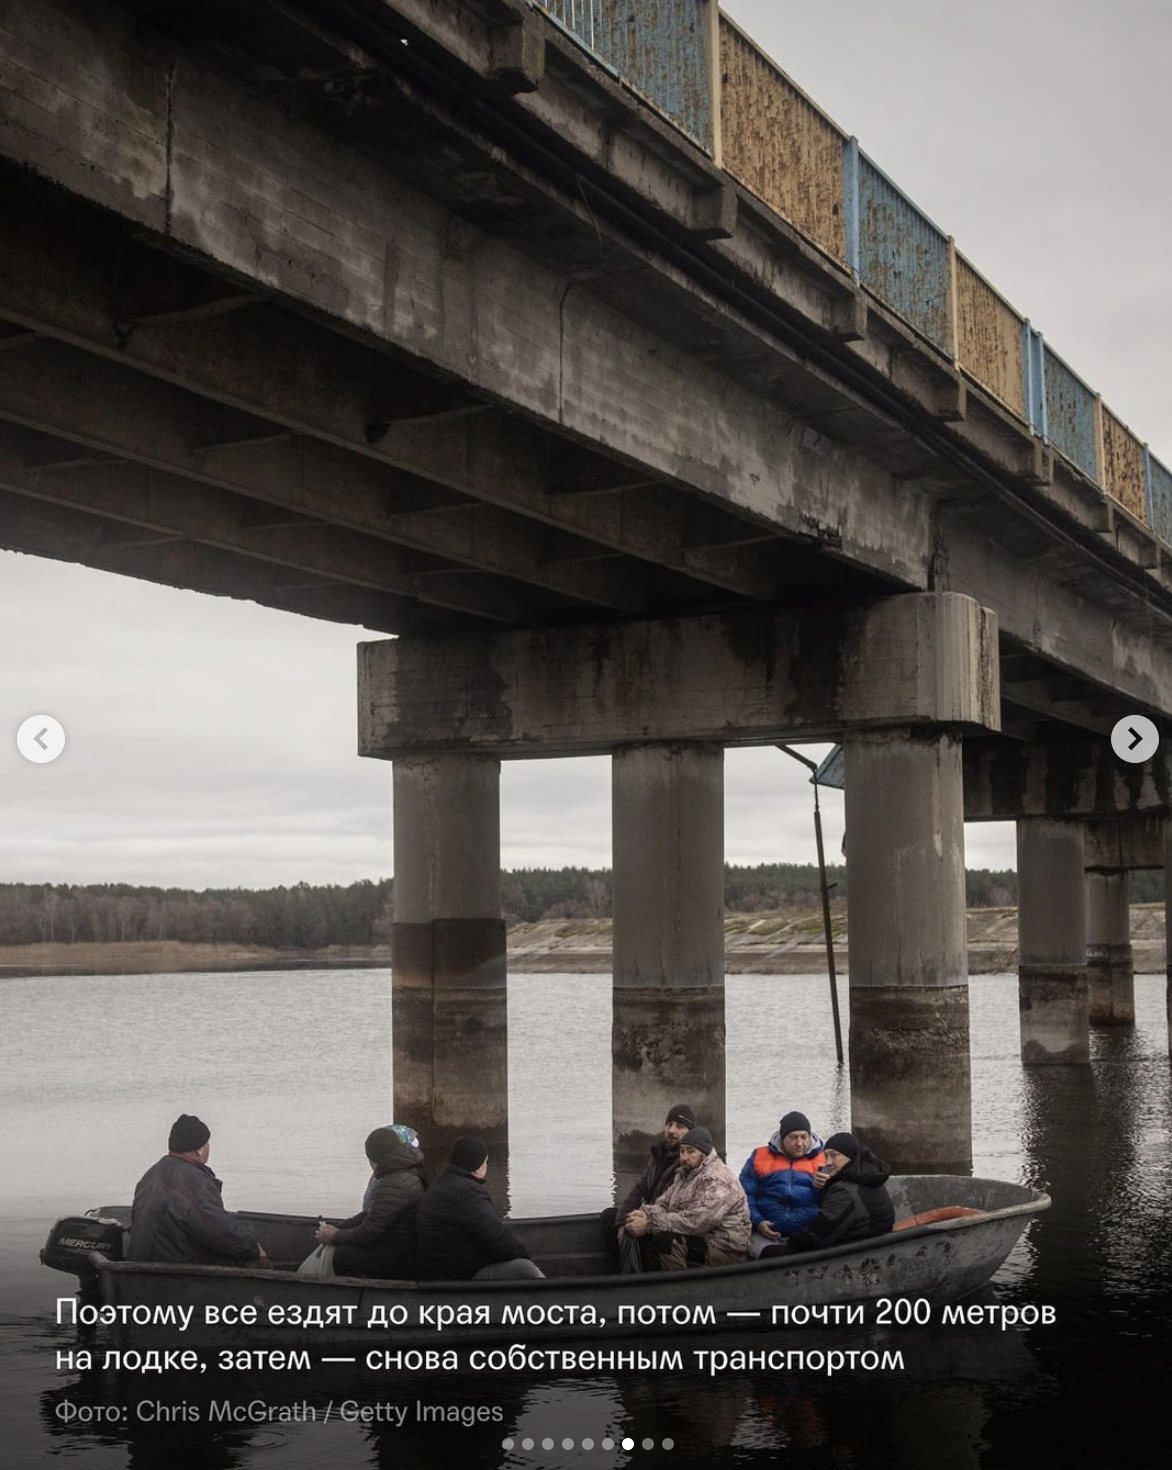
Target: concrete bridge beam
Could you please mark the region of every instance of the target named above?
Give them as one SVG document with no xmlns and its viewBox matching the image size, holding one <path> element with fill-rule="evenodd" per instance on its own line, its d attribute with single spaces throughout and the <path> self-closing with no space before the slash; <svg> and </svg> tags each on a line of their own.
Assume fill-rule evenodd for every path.
<svg viewBox="0 0 1172 1470">
<path fill-rule="evenodd" d="M 1135 1016 L 1133 958 L 1130 931 L 1128 876 L 1126 870 L 1104 871 L 1086 871 L 1088 1012 L 1091 1026 L 1133 1025 Z"/>
<path fill-rule="evenodd" d="M 723 749 L 719 746 L 652 744 L 618 750 L 613 757 L 614 989 L 612 1082 L 615 1173 L 621 1179 L 642 1170 L 649 1147 L 673 1103 L 688 1102 L 723 1150 L 725 1134 L 725 1071 Z"/>
<path fill-rule="evenodd" d="M 394 1059 L 393 1090 L 395 1120 L 415 1126 L 431 1162 L 444 1161 L 455 1137 L 472 1132 L 486 1138 L 498 1160 L 507 1143 L 507 991 L 505 929 L 500 907 L 499 761 L 485 755 L 431 755 L 394 761 L 394 903 L 392 1009 Z"/>
<path fill-rule="evenodd" d="M 879 1154 L 904 1172 L 970 1172 L 972 1167 L 969 1014 L 965 936 L 964 840 L 961 741 L 954 732 L 899 729 L 852 737 L 846 743 L 846 838 L 850 893 L 850 1060 L 853 1127 Z"/>
<path fill-rule="evenodd" d="M 1027 1064 L 1075 1064 L 1089 1062 L 1087 971 L 1087 897 L 1083 829 L 1079 822 L 1040 818 L 1019 820 L 1017 827 L 1019 902 L 1019 1000 L 1023 1062 Z"/>
</svg>

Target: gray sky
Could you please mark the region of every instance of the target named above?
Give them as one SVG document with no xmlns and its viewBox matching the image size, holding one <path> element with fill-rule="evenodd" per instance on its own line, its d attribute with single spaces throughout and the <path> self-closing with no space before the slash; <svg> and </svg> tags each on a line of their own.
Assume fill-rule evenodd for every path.
<svg viewBox="0 0 1172 1470">
<path fill-rule="evenodd" d="M 390 767 L 355 756 L 355 644 L 365 632 L 0 552 L 0 779 L 4 795 L 0 843 L 0 881 L 120 881 L 191 886 L 336 881 L 387 875 L 391 866 Z M 1166 463 L 1172 463 L 1172 419 L 1166 401 L 1172 298 L 1166 284 L 1172 201 L 1152 165 L 1166 151 L 1165 71 L 1172 38 L 1172 8 L 1162 0 L 1119 0 L 1110 8 L 1074 0 L 986 0 L 979 8 L 953 0 L 841 0 L 831 8 L 775 0 L 729 0 L 725 7 L 927 213 Z M 505 767 L 501 855 L 505 866 L 609 863 L 609 764 L 593 761 L 516 763 Z M 776 751 L 728 753 L 726 843 L 730 861 L 812 860 L 811 801 L 803 773 Z M 29 713 L 53 713 L 67 728 L 68 750 L 51 766 L 31 766 L 15 752 L 14 731 Z M 1013 829 L 998 825 L 968 831 L 969 865 L 1013 866 Z M 842 830 L 840 798 L 827 794 L 827 846 L 836 854 Z"/>
</svg>

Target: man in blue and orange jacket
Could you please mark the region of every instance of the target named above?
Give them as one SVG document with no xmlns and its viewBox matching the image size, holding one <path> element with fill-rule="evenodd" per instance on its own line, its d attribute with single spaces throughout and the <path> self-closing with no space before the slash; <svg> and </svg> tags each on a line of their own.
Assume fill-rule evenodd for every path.
<svg viewBox="0 0 1172 1470">
<path fill-rule="evenodd" d="M 753 1229 L 749 1257 L 757 1257 L 764 1248 L 800 1230 L 813 1220 L 818 1211 L 823 1177 L 818 1173 L 827 1163 L 821 1140 L 812 1133 L 808 1117 L 794 1110 L 781 1118 L 778 1130 L 767 1144 L 756 1149 L 743 1166 L 739 1177 L 748 1202 Z"/>
</svg>

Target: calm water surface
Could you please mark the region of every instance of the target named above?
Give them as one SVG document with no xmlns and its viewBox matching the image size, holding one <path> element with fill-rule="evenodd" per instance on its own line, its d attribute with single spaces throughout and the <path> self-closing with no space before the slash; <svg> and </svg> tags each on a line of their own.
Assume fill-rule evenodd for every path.
<svg viewBox="0 0 1172 1470">
<path fill-rule="evenodd" d="M 63 1422 L 62 1407 L 134 1405 L 144 1398 L 179 1404 L 197 1390 L 175 1379 L 55 1372 L 55 1353 L 70 1346 L 68 1330 L 53 1325 L 53 1304 L 72 1279 L 40 1267 L 36 1255 L 55 1216 L 130 1198 L 135 1179 L 163 1152 L 168 1124 L 181 1111 L 196 1111 L 213 1125 L 213 1161 L 230 1207 L 351 1214 L 367 1177 L 361 1144 L 369 1128 L 390 1120 L 390 1012 L 387 976 L 368 971 L 0 980 L 0 1466 L 201 1470 L 463 1466 L 510 1470 L 587 1465 L 930 1467 L 1140 1466 L 1166 1463 L 1143 1446 L 1147 1421 L 1162 1427 L 1172 1364 L 1172 1130 L 1163 978 L 1138 978 L 1136 1031 L 1095 1034 L 1091 1068 L 1020 1068 L 1014 977 L 975 977 L 972 983 L 975 1172 L 1049 1188 L 1054 1208 L 1034 1222 L 996 1280 L 999 1302 L 1053 1306 L 1057 1325 L 1002 1333 L 991 1327 L 842 1331 L 821 1346 L 899 1348 L 907 1365 L 900 1374 L 728 1373 L 716 1381 L 692 1376 L 372 1378 L 275 1375 L 198 1384 L 198 1394 L 278 1405 L 407 1402 L 499 1409 L 500 1420 L 483 1426 L 314 1423 L 95 1426 Z M 597 1209 L 609 1200 L 609 979 L 591 976 L 514 976 L 510 985 L 512 1151 L 507 1195 L 515 1215 Z M 849 1125 L 849 1085 L 834 1060 L 824 977 L 744 977 L 728 979 L 729 1157 L 736 1165 L 771 1132 L 781 1111 L 800 1106 L 824 1135 Z M 603 1436 L 633 1437 L 634 1450 L 597 1448 Z M 503 1450 L 501 1439 L 529 1435 L 537 1448 Z"/>
</svg>

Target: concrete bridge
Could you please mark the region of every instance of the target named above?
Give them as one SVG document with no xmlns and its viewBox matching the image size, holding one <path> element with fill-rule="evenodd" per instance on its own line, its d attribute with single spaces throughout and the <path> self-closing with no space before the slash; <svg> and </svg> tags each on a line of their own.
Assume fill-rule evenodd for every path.
<svg viewBox="0 0 1172 1470">
<path fill-rule="evenodd" d="M 722 761 L 725 746 L 834 738 L 846 744 L 853 1125 L 903 1168 L 967 1168 L 971 1162 L 963 820 L 1019 823 L 1022 1056 L 1027 1063 L 1085 1063 L 1089 1022 L 1132 1019 L 1125 871 L 1163 862 L 1168 765 L 1118 762 L 1107 737 L 1121 715 L 1172 710 L 1172 475 L 913 204 L 708 0 L 616 6 L 612 0 L 207 0 L 0 0 L 0 545 L 394 634 L 359 649 L 359 751 L 395 763 L 395 1107 L 437 1148 L 464 1130 L 506 1138 L 506 980 L 499 896 L 498 785 L 502 759 L 607 752 L 614 758 L 614 1106 L 617 1167 L 638 1158 L 669 1104 L 685 1096 L 723 1134 Z"/>
</svg>

